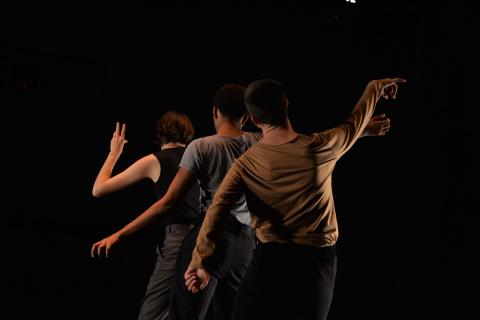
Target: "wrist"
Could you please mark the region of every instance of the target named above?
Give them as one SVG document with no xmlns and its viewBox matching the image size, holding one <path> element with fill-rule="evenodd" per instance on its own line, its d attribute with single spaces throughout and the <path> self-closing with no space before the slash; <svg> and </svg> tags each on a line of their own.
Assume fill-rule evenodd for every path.
<svg viewBox="0 0 480 320">
<path fill-rule="evenodd" d="M 121 231 L 117 231 L 115 234 L 115 235 L 119 240 L 123 240 L 121 239 L 125 238 L 125 232 L 124 234 L 123 230 L 119 230 Z"/>
<path fill-rule="evenodd" d="M 112 159 L 111 160 L 116 162 L 119 158 L 121 154 L 119 152 L 111 151 L 110 151 L 108 155 L 108 159 Z"/>
<path fill-rule="evenodd" d="M 364 129 L 361 134 L 360 137 L 360 138 L 370 136 L 370 134 L 368 130 L 366 129 Z"/>
</svg>

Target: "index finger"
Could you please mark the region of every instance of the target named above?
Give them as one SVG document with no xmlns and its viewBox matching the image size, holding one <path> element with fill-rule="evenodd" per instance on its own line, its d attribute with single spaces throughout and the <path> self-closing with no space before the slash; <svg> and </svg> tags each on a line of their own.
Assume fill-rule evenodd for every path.
<svg viewBox="0 0 480 320">
<path fill-rule="evenodd" d="M 392 79 L 391 80 L 391 81 L 397 83 L 397 82 L 404 83 L 406 82 L 406 79 L 400 78 L 394 78 Z"/>
<path fill-rule="evenodd" d="M 407 81 L 406 80 L 402 78 L 387 78 L 382 80 L 382 84 L 384 85 L 384 88 L 388 88 L 392 86 L 396 86 L 398 82 L 399 83 L 403 83 Z"/>
</svg>

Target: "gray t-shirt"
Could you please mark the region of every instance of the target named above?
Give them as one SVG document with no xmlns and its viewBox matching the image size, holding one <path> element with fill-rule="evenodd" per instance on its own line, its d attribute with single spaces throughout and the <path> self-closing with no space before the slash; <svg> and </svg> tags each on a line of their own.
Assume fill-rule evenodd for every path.
<svg viewBox="0 0 480 320">
<path fill-rule="evenodd" d="M 226 136 L 214 135 L 196 139 L 187 146 L 179 166 L 191 172 L 198 180 L 200 187 L 200 209 L 202 213 L 206 212 L 212 201 L 216 192 L 233 162 L 250 147 L 262 138 L 262 133 L 246 133 L 241 136 L 235 138 Z M 244 224 L 250 225 L 250 216 L 244 196 L 242 196 L 235 207 L 231 210 L 231 214 L 235 216 L 238 221 Z"/>
</svg>

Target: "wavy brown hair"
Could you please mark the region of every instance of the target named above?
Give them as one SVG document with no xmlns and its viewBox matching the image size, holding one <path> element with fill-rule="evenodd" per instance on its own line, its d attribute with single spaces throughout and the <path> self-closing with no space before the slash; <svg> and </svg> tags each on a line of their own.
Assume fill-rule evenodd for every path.
<svg viewBox="0 0 480 320">
<path fill-rule="evenodd" d="M 156 143 L 159 145 L 165 144 L 171 142 L 176 142 L 186 144 L 191 141 L 194 135 L 194 128 L 192 123 L 188 116 L 183 113 L 175 111 L 168 111 L 158 120 L 156 128 L 156 135 L 157 139 Z"/>
</svg>

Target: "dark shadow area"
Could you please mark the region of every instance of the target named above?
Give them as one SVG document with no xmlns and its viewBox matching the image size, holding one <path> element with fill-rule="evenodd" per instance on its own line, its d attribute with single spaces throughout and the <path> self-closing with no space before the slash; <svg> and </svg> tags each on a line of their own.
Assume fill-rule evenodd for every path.
<svg viewBox="0 0 480 320">
<path fill-rule="evenodd" d="M 464 67 L 463 27 L 467 15 L 459 2 L 433 8 L 416 1 L 357 1 L 356 5 L 341 1 L 327 1 L 321 8 L 304 2 L 272 1 L 265 3 L 236 1 L 197 3 L 182 1 L 162 5 L 149 1 L 113 6 L 87 2 L 77 7 L 63 2 L 50 11 L 48 5 L 33 4 L 30 11 L 19 14 L 18 8 L 12 11 L 11 36 L 0 39 L 0 88 L 2 120 L 5 204 L 1 216 L 6 228 L 2 233 L 4 252 L 2 279 L 6 307 L 0 313 L 1 319 L 135 319 L 154 261 L 154 228 L 121 245 L 109 260 L 91 259 L 90 245 L 122 227 L 148 207 L 154 199 L 153 190 L 147 181 L 100 200 L 91 195 L 91 186 L 108 152 L 115 121 L 126 121 L 128 144 L 115 170 L 120 170 L 154 150 L 154 121 L 171 108 L 189 114 L 199 137 L 214 133 L 211 111 L 214 89 L 226 82 L 248 83 L 259 78 L 275 78 L 285 85 L 290 102 L 290 118 L 299 132 L 306 133 L 328 129 L 346 119 L 369 80 L 393 76 L 405 77 L 409 82 L 400 88 L 398 101 L 380 101 L 376 113 L 386 113 L 392 120 L 392 129 L 385 137 L 361 139 L 338 163 L 334 173 L 334 194 L 340 231 L 336 288 L 329 319 L 462 319 L 466 268 L 464 264 L 474 252 L 463 253 L 474 232 L 473 217 L 480 212 L 473 186 L 479 177 L 473 167 L 479 160 L 466 151 L 478 143 L 463 107 Z"/>
</svg>

